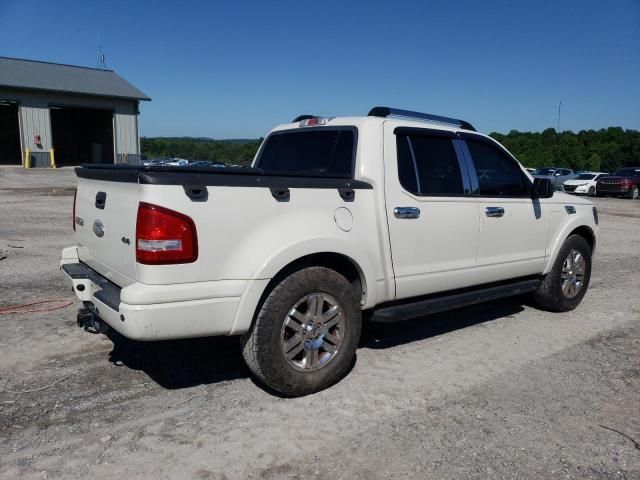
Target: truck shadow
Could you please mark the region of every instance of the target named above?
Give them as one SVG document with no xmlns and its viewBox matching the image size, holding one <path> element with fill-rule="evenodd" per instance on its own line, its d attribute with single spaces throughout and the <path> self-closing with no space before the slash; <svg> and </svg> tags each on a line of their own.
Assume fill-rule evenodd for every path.
<svg viewBox="0 0 640 480">
<path fill-rule="evenodd" d="M 523 306 L 530 302 L 526 295 L 503 299 L 430 315 L 411 320 L 395 323 L 377 323 L 365 321 L 363 327 L 359 348 L 380 349 L 389 348 L 422 340 L 476 325 L 481 325 L 487 322 L 501 318 L 508 318 L 524 310 Z"/>
<path fill-rule="evenodd" d="M 181 389 L 250 377 L 250 373 L 243 360 L 240 350 L 238 337 L 216 337 L 182 340 L 147 342 L 130 341 L 112 330 L 106 333 L 113 343 L 113 349 L 109 355 L 109 361 L 115 364 L 142 371 L 161 387 L 168 389 Z M 497 319 L 511 316 L 522 311 L 528 297 L 514 297 L 423 317 L 405 322 L 383 324 L 368 322 L 365 317 L 359 348 L 383 349 L 414 342 L 437 336 Z M 280 395 L 251 378 L 256 385 L 274 395 Z"/>
<path fill-rule="evenodd" d="M 217 337 L 151 342 L 137 342 L 125 338 L 112 330 L 106 333 L 113 343 L 113 349 L 109 355 L 109 361 L 115 364 L 142 371 L 161 387 L 168 389 L 182 389 L 204 384 L 211 384 L 248 377 L 250 372 L 243 362 L 238 337 Z"/>
</svg>

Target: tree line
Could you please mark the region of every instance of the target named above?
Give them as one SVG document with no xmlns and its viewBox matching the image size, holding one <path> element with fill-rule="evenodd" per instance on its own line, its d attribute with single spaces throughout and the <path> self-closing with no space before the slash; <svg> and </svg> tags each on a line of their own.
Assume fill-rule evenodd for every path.
<svg viewBox="0 0 640 480">
<path fill-rule="evenodd" d="M 548 167 L 566 167 L 574 170 L 586 170 L 612 172 L 617 168 L 623 166 L 640 166 L 640 131 L 634 130 L 624 130 L 619 127 L 610 127 L 606 129 L 594 130 L 583 130 L 577 133 L 569 131 L 557 132 L 552 128 L 547 129 L 540 133 L 512 131 L 507 134 L 491 133 L 490 136 L 502 143 L 524 166 L 533 168 Z"/>
<path fill-rule="evenodd" d="M 640 166 L 640 130 L 625 130 L 619 127 L 610 127 L 602 130 L 583 130 L 577 133 L 569 131 L 556 132 L 552 127 L 541 132 L 521 132 L 513 130 L 507 134 L 491 133 L 492 137 L 500 142 L 519 159 L 524 166 L 533 168 L 546 167 L 566 167 L 575 170 L 612 171 L 621 166 Z M 178 157 L 193 160 L 214 160 L 230 165 L 249 165 L 258 149 L 263 139 L 237 140 L 214 140 L 206 138 L 193 138 L 189 137 L 175 138 L 166 137 L 148 138 L 142 137 L 141 142 L 142 154 L 148 158 Z"/>
<path fill-rule="evenodd" d="M 161 137 L 151 138 L 141 137 L 141 154 L 149 159 L 156 158 L 166 158 L 171 157 L 192 160 L 212 160 L 224 163 L 228 165 L 249 165 L 262 142 L 262 138 L 258 139 L 224 140 L 215 140 L 207 138 L 175 137 Z"/>
</svg>

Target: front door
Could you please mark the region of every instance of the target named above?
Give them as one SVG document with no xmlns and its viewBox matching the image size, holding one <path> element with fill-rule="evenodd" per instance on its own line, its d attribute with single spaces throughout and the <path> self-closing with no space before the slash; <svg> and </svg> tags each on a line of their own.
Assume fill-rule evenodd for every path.
<svg viewBox="0 0 640 480">
<path fill-rule="evenodd" d="M 469 166 L 471 171 L 472 184 L 477 177 L 477 185 L 472 185 L 477 192 L 480 223 L 480 230 L 478 252 L 478 273 L 488 282 L 532 275 L 541 273 L 543 269 L 550 226 L 550 209 L 547 200 L 533 199 L 531 195 L 532 184 L 516 160 L 497 144 L 491 140 L 479 135 L 465 134 L 466 153 L 470 158 Z"/>
<path fill-rule="evenodd" d="M 476 255 L 478 243 L 478 214 L 477 199 L 469 195 L 470 191 L 469 178 L 462 156 L 457 150 L 458 142 L 453 133 L 426 129 L 395 127 L 394 122 L 385 122 L 384 129 L 385 197 L 393 265 L 396 282 L 396 298 L 401 299 L 468 286 L 478 282 L 471 273 L 476 264 Z"/>
</svg>

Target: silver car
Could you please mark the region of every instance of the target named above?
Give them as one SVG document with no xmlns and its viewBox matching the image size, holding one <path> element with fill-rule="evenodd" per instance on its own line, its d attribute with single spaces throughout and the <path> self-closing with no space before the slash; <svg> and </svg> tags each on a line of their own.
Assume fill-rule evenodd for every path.
<svg viewBox="0 0 640 480">
<path fill-rule="evenodd" d="M 543 168 L 537 169 L 536 173 L 532 176 L 540 178 L 548 178 L 553 182 L 555 190 L 563 190 L 563 183 L 568 180 L 569 180 L 575 176 L 573 170 L 565 168 L 555 167 L 545 167 Z"/>
</svg>

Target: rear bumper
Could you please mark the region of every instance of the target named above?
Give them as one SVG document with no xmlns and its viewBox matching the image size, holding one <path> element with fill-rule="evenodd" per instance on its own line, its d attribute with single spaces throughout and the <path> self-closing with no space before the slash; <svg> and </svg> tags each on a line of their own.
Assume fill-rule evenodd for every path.
<svg viewBox="0 0 640 480">
<path fill-rule="evenodd" d="M 63 254 L 62 271 L 70 278 L 75 293 L 80 300 L 93 303 L 97 315 L 112 328 L 128 338 L 145 341 L 235 334 L 235 322 L 242 296 L 249 281 L 236 281 L 202 282 L 196 284 L 150 285 L 137 283 L 121 288 L 84 264 L 65 262 Z"/>
</svg>

